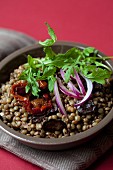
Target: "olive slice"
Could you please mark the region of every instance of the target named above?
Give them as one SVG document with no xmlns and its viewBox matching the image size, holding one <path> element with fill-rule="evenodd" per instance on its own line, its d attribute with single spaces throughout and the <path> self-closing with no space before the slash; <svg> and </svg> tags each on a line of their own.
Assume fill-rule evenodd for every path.
<svg viewBox="0 0 113 170">
<path fill-rule="evenodd" d="M 77 107 L 78 112 L 81 114 L 95 113 L 97 108 L 96 107 L 93 102 L 94 101 L 90 100 L 88 101 L 82 105 Z"/>
<path fill-rule="evenodd" d="M 42 128 L 46 131 L 50 132 L 61 131 L 65 128 L 66 128 L 66 125 L 63 121 L 59 120 L 51 119 L 48 121 L 44 122 L 43 127 Z"/>
</svg>

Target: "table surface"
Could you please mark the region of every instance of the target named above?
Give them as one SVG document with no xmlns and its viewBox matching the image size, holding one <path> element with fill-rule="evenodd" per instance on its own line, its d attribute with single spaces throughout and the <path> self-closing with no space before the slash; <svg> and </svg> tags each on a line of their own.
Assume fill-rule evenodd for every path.
<svg viewBox="0 0 113 170">
<path fill-rule="evenodd" d="M 63 40 L 79 42 L 87 45 L 92 46 L 98 49 L 104 53 L 109 56 L 113 55 L 113 0 L 71 0 L 28 0 L 0 0 L 0 28 L 6 28 L 15 30 L 20 31 L 29 35 L 39 40 L 43 40 L 48 38 L 47 30 L 43 22 L 48 22 L 54 29 L 56 33 L 59 40 Z M 0 149 L 0 169 L 3 170 L 21 170 L 25 169 L 30 170 L 41 170 L 41 169 L 23 160 L 8 152 L 3 149 Z M 111 149 L 89 168 L 93 170 L 113 170 L 113 149 Z"/>
</svg>

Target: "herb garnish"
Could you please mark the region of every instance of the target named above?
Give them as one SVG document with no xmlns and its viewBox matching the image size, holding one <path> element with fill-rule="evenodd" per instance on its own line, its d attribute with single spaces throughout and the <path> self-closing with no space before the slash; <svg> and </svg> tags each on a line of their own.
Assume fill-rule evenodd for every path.
<svg viewBox="0 0 113 170">
<path fill-rule="evenodd" d="M 33 95 L 39 97 L 39 93 L 40 91 L 39 86 L 37 80 L 47 80 L 48 82 L 48 88 L 50 92 L 52 92 L 54 88 L 54 84 L 56 80 L 56 73 L 58 69 L 62 68 L 65 72 L 65 82 L 69 81 L 71 75 L 74 75 L 74 70 L 75 70 L 80 73 L 82 73 L 85 77 L 89 78 L 93 83 L 94 81 L 98 83 L 103 84 L 105 83 L 105 79 L 110 77 L 112 72 L 111 71 L 109 67 L 102 63 L 102 61 L 105 58 L 101 58 L 97 57 L 97 53 L 99 52 L 92 47 L 88 47 L 86 48 L 82 51 L 79 49 L 75 47 L 71 48 L 65 53 L 61 54 L 62 53 L 54 54 L 56 53 L 52 50 L 51 46 L 56 42 L 57 38 L 54 31 L 47 22 L 46 25 L 48 29 L 48 34 L 50 35 L 50 39 L 46 39 L 45 41 L 39 41 L 39 44 L 43 46 L 43 49 L 45 53 L 45 57 L 40 59 L 41 58 L 32 58 L 29 54 L 28 57 L 28 62 L 29 63 L 25 64 L 25 69 L 22 73 L 19 79 L 26 80 L 28 83 L 26 87 L 26 92 L 27 94 L 30 90 L 31 91 Z"/>
</svg>

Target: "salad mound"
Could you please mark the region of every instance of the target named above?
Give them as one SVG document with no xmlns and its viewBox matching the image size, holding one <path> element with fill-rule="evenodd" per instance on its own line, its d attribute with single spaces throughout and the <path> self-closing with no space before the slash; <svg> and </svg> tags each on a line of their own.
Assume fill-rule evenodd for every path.
<svg viewBox="0 0 113 170">
<path fill-rule="evenodd" d="M 112 73 L 109 67 L 101 62 L 103 61 L 101 60 L 105 60 L 105 58 L 99 58 L 97 54 L 98 54 L 98 51 L 91 47 L 86 48 L 82 51 L 74 47 L 68 50 L 66 53 L 62 54 L 57 54 L 52 50 L 51 46 L 56 42 L 57 38 L 54 31 L 47 22 L 46 25 L 48 28 L 48 32 L 51 38 L 52 39 L 47 39 L 43 42 L 39 40 L 39 44 L 43 46 L 45 54 L 46 54 L 44 58 L 32 58 L 29 54 L 28 57 L 28 62 L 25 67 L 25 69 L 20 76 L 20 79 L 28 81 L 27 82 L 27 84 L 25 88 L 26 93 L 31 92 L 33 96 L 35 96 L 39 97 L 39 94 L 41 90 L 40 84 L 39 82 L 43 81 L 47 81 L 48 87 L 49 92 L 54 92 L 57 104 L 59 107 L 61 113 L 65 115 L 66 115 L 66 112 L 60 98 L 59 91 L 60 89 L 60 91 L 68 96 L 78 99 L 74 106 L 78 106 L 84 103 L 90 96 L 92 92 L 93 88 L 93 82 L 96 82 L 101 84 L 105 84 L 105 79 L 110 78 L 110 77 Z M 87 89 L 86 90 L 80 77 L 80 76 L 84 79 L 87 87 Z M 76 81 L 77 85 L 76 87 L 73 83 L 72 80 Z M 63 85 L 62 81 L 66 82 L 66 86 Z M 58 75 L 60 72 L 60 76 Z"/>
<path fill-rule="evenodd" d="M 26 135 L 30 136 L 50 138 L 52 137 L 59 138 L 73 135 L 80 132 L 87 130 L 96 125 L 108 114 L 111 109 L 113 105 L 113 95 L 112 86 L 113 82 L 111 69 L 106 65 L 105 60 L 109 57 L 98 57 L 98 50 L 92 47 L 88 47 L 81 50 L 75 47 L 71 48 L 64 53 L 59 53 L 57 54 L 53 51 L 52 46 L 56 42 L 57 38 L 54 31 L 47 22 L 46 24 L 50 38 L 44 41 L 39 41 L 39 44 L 42 46 L 45 53 L 45 58 L 34 58 L 30 55 L 28 55 L 28 61 L 26 64 L 19 66 L 19 68 L 14 70 L 14 72 L 10 74 L 10 80 L 1 86 L 0 103 L 0 118 L 10 127 Z"/>
</svg>

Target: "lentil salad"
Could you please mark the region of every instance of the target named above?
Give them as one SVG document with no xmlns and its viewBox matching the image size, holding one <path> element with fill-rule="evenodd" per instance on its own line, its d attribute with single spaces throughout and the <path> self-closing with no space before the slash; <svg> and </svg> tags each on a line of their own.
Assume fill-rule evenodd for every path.
<svg viewBox="0 0 113 170">
<path fill-rule="evenodd" d="M 80 94 L 79 96 L 80 98 L 73 97 L 72 94 L 67 95 L 67 92 L 71 91 L 68 82 L 65 81 L 63 75 L 67 70 L 64 69 L 63 74 L 61 74 L 62 70 L 58 69 L 57 72 L 57 76 L 61 82 L 57 84 L 57 88 L 60 83 L 62 83 L 60 87 L 63 87 L 63 84 L 66 88 L 66 92 L 61 91 L 58 89 L 60 94 L 60 98 L 63 106 L 66 112 L 66 114 L 63 113 L 58 104 L 59 101 L 56 101 L 56 94 L 48 88 L 48 80 L 42 80 L 38 81 L 39 91 L 38 96 L 31 94 L 31 89 L 29 90 L 26 87 L 27 80 L 20 80 L 20 76 L 26 68 L 26 65 L 22 65 L 17 69 L 10 75 L 10 80 L 1 86 L 0 108 L 1 112 L 0 114 L 4 123 L 5 123 L 10 127 L 20 132 L 29 136 L 43 137 L 48 138 L 54 137 L 59 138 L 66 136 L 70 136 L 75 134 L 86 130 L 94 126 L 100 122 L 106 115 L 111 110 L 113 101 L 112 94 L 112 78 L 108 77 L 104 84 L 96 82 L 92 82 L 93 86 L 92 92 L 85 101 L 81 104 L 78 102 L 83 100 L 86 95 L 80 91 L 79 83 L 73 78 L 75 78 L 72 73 L 71 81 L 76 88 L 79 89 Z M 82 75 L 83 74 L 78 74 L 78 75 L 84 87 L 85 94 L 88 88 L 87 83 Z M 37 105 L 42 109 L 42 105 L 47 106 L 45 110 L 38 110 Z M 27 98 L 27 105 L 26 102 L 22 100 Z M 91 51 L 90 57 L 93 55 Z M 41 89 L 41 85 L 45 87 Z M 27 93 L 25 93 L 26 88 L 27 89 Z M 47 107 L 49 102 L 49 108 Z M 61 102 L 60 105 L 61 107 Z M 31 106 L 32 103 L 32 108 Z"/>
</svg>

